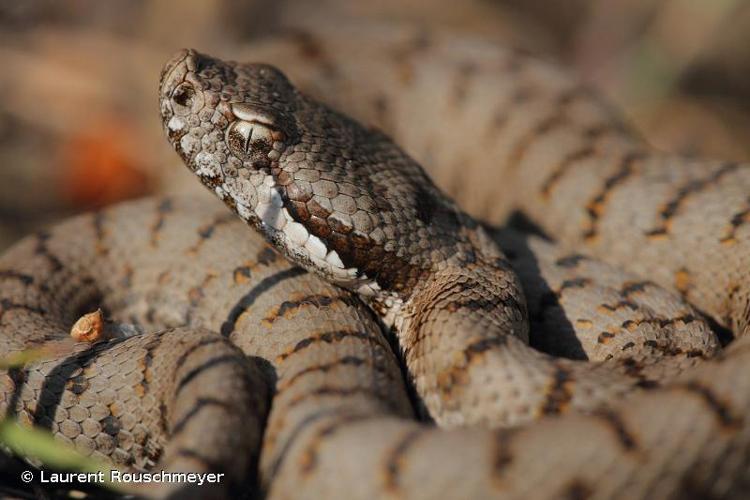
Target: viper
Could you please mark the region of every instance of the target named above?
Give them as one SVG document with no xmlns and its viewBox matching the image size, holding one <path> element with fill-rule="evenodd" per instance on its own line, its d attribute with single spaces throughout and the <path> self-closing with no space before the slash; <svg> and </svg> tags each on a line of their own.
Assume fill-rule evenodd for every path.
<svg viewBox="0 0 750 500">
<path fill-rule="evenodd" d="M 745 165 L 678 158 L 650 150 L 592 93 L 546 63 L 482 42 L 406 30 L 347 37 L 298 34 L 254 48 L 254 57 L 286 65 L 302 92 L 279 69 L 265 64 L 228 62 L 191 50 L 181 51 L 164 66 L 159 90 L 161 115 L 168 139 L 189 169 L 230 209 L 196 195 L 135 202 L 77 218 L 20 242 L 1 258 L 3 353 L 67 343 L 65 333 L 80 315 L 100 306 L 114 323 L 136 325 L 143 333 L 72 346 L 70 351 L 4 374 L 3 410 L 27 424 L 41 425 L 88 454 L 134 469 L 227 471 L 228 481 L 209 492 L 218 496 L 245 489 L 257 473 L 260 486 L 269 497 L 588 497 L 741 496 L 747 489 L 750 393 L 748 372 L 745 210 L 750 179 Z M 525 214 L 536 233 L 494 227 L 515 212 Z M 181 486 L 165 484 L 142 493 L 161 497 Z M 736 338 L 723 349 L 717 331 L 730 330 Z"/>
</svg>

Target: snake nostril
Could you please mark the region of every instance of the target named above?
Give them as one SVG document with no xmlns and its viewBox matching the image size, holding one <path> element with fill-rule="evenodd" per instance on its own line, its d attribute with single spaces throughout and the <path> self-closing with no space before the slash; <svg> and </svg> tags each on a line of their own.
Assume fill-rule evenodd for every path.
<svg viewBox="0 0 750 500">
<path fill-rule="evenodd" d="M 172 97 L 173 101 L 182 106 L 189 107 L 192 105 L 192 100 L 194 95 L 194 91 L 191 86 L 183 85 L 176 89 Z"/>
<path fill-rule="evenodd" d="M 192 112 L 201 109 L 203 102 L 201 94 L 196 91 L 192 84 L 185 82 L 181 82 L 173 91 L 170 98 L 172 109 L 176 115 L 186 115 Z"/>
</svg>

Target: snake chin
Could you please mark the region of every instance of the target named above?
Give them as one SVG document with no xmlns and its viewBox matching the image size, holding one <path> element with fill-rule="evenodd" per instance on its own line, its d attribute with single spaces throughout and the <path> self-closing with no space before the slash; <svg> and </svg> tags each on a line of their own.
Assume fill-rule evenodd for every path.
<svg viewBox="0 0 750 500">
<path fill-rule="evenodd" d="M 331 281 L 342 287 L 356 291 L 364 296 L 373 297 L 380 295 L 381 290 L 376 281 L 369 278 L 356 268 L 346 267 L 336 250 L 328 248 L 323 240 L 310 232 L 305 226 L 297 221 L 285 206 L 277 188 L 269 186 L 267 193 L 268 203 L 258 203 L 252 208 L 232 196 L 232 190 L 228 190 L 224 187 L 217 187 L 215 191 L 220 199 L 232 199 L 235 211 L 243 220 L 258 229 L 268 241 L 285 253 L 294 263 Z"/>
</svg>

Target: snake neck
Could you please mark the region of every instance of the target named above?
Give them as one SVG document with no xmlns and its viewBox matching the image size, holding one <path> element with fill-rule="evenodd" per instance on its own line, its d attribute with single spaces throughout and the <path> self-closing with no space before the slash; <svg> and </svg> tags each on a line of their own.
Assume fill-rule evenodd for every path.
<svg viewBox="0 0 750 500">
<path fill-rule="evenodd" d="M 464 245 L 462 251 L 436 263 L 428 269 L 422 271 L 414 285 L 400 292 L 379 289 L 376 293 L 360 294 L 370 307 L 380 315 L 381 321 L 397 335 L 408 359 L 410 354 L 418 356 L 425 347 L 422 343 L 425 338 L 435 339 L 459 335 L 463 337 L 473 339 L 481 346 L 501 342 L 510 335 L 528 343 L 527 307 L 521 286 L 507 259 L 482 227 L 474 224 L 472 219 L 471 224 L 467 221 L 460 233 Z M 467 214 L 457 213 L 458 218 L 470 218 Z M 450 338 L 441 340 L 450 346 Z"/>
<path fill-rule="evenodd" d="M 527 308 L 520 284 L 504 259 L 487 259 L 482 256 L 474 262 L 461 265 L 448 264 L 426 277 L 401 306 L 401 323 L 397 325 L 406 344 L 415 346 L 428 334 L 434 335 L 436 331 L 452 337 L 459 331 L 463 337 L 472 337 L 478 339 L 497 339 L 510 335 L 528 342 Z"/>
</svg>

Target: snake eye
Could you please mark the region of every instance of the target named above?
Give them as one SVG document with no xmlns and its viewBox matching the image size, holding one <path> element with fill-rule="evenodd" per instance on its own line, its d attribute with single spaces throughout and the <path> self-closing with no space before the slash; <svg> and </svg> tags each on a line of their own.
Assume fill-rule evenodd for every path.
<svg viewBox="0 0 750 500">
<path fill-rule="evenodd" d="M 242 121 L 234 121 L 227 130 L 226 141 L 229 148 L 235 156 L 241 158 L 245 157 L 252 134 L 252 124 Z"/>
<path fill-rule="evenodd" d="M 201 97 L 195 91 L 194 87 L 190 83 L 182 82 L 173 92 L 171 97 L 172 105 L 175 114 L 180 115 L 185 115 L 197 108 Z"/>
<path fill-rule="evenodd" d="M 274 141 L 279 137 L 279 133 L 269 126 L 263 123 L 240 120 L 235 120 L 228 128 L 226 134 L 226 143 L 231 152 L 237 157 L 243 159 L 262 160 L 271 149 Z"/>
</svg>

